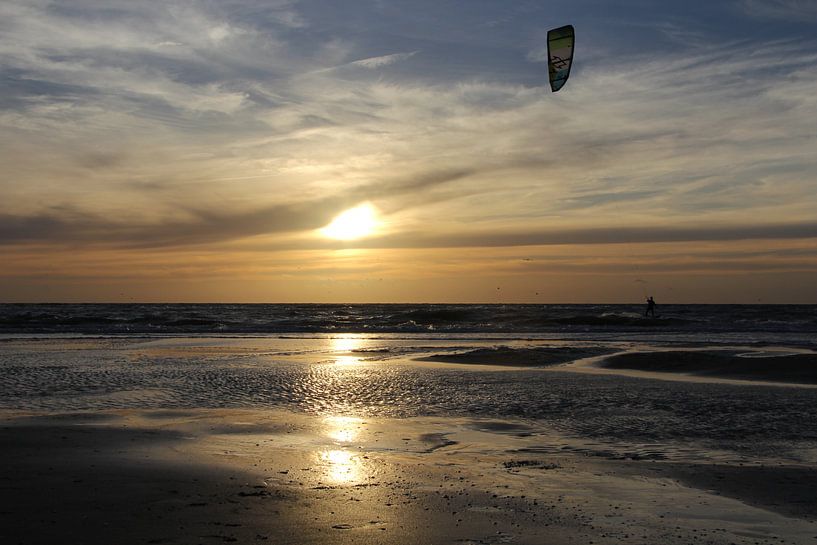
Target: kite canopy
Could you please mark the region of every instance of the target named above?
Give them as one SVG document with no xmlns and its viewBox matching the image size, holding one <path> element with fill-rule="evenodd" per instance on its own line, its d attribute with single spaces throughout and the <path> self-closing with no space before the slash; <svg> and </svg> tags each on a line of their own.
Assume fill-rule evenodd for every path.
<svg viewBox="0 0 817 545">
<path fill-rule="evenodd" d="M 553 93 L 557 91 L 563 87 L 569 76 L 572 63 L 575 38 L 573 25 L 567 25 L 549 31 L 547 36 L 548 54 L 548 64 L 550 85 Z"/>
</svg>

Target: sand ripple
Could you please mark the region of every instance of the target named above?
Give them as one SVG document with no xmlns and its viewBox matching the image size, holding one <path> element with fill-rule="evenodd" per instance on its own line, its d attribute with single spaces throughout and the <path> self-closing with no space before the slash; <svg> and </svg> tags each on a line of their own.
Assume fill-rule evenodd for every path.
<svg viewBox="0 0 817 545">
<path fill-rule="evenodd" d="M 728 446 L 733 452 L 786 449 L 806 452 L 805 443 L 817 442 L 817 390 L 719 384 L 656 381 L 625 377 L 522 369 L 499 371 L 469 368 L 437 367 L 387 361 L 368 361 L 347 355 L 320 358 L 286 357 L 266 350 L 258 353 L 192 353 L 183 355 L 132 348 L 12 351 L 7 348 L 0 366 L 0 409 L 65 411 L 126 408 L 150 409 L 228 407 L 277 407 L 317 414 L 400 417 L 421 416 L 462 416 L 523 421 L 530 427 L 519 432 L 533 435 L 549 431 L 608 444 L 607 448 L 568 446 L 637 459 L 656 459 L 683 455 L 677 444 Z M 628 450 L 610 446 L 618 441 L 642 445 Z M 666 442 L 674 445 L 673 450 L 662 446 Z"/>
</svg>

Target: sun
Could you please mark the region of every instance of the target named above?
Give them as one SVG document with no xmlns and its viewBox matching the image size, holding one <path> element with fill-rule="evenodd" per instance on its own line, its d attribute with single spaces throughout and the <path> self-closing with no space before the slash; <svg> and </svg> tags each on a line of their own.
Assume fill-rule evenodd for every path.
<svg viewBox="0 0 817 545">
<path fill-rule="evenodd" d="M 376 212 L 373 206 L 367 202 L 356 207 L 347 210 L 338 215 L 330 224 L 320 230 L 324 236 L 340 240 L 350 240 L 362 238 L 373 233 L 378 224 Z"/>
</svg>

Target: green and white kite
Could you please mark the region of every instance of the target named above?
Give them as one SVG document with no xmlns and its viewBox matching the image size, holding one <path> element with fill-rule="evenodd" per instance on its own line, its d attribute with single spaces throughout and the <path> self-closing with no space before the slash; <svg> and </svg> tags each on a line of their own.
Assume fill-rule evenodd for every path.
<svg viewBox="0 0 817 545">
<path fill-rule="evenodd" d="M 556 92 L 564 86 L 569 76 L 573 58 L 574 45 L 575 39 L 574 29 L 572 25 L 567 25 L 548 31 L 547 37 L 549 79 L 552 92 Z"/>
</svg>

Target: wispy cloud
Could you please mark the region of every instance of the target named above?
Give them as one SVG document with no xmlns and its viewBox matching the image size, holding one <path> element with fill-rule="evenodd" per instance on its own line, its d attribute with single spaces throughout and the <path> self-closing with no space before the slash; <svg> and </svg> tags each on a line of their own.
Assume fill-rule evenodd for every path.
<svg viewBox="0 0 817 545">
<path fill-rule="evenodd" d="M 816 167 L 808 137 L 812 132 L 816 55 L 795 42 L 759 45 L 736 45 L 659 60 L 632 59 L 626 69 L 597 68 L 579 75 L 569 94 L 551 95 L 542 88 L 466 81 L 452 86 L 427 86 L 404 82 L 335 79 L 327 73 L 286 81 L 276 90 L 259 81 L 243 85 L 243 93 L 224 93 L 228 80 L 197 85 L 195 93 L 162 86 L 163 104 L 186 103 L 177 109 L 164 109 L 145 102 L 137 108 L 120 108 L 127 100 L 121 96 L 112 104 L 92 102 L 105 88 L 83 93 L 83 87 L 70 88 L 78 100 L 61 88 L 47 101 L 30 94 L 0 117 L 7 127 L 16 127 L 31 144 L 42 146 L 48 132 L 74 133 L 81 163 L 106 173 L 107 183 L 130 182 L 138 162 L 140 177 L 163 178 L 187 191 L 192 184 L 202 189 L 197 206 L 204 210 L 213 191 L 234 193 L 235 206 L 253 214 L 259 200 L 280 199 L 298 203 L 305 196 L 332 198 L 339 204 L 355 199 L 379 199 L 384 208 L 420 225 L 476 218 L 475 211 L 490 205 L 486 217 L 513 219 L 560 216 L 568 226 L 582 220 L 583 210 L 595 210 L 594 223 L 612 220 L 617 226 L 633 217 L 696 217 L 736 221 L 760 207 L 769 214 L 802 219 L 810 217 L 811 177 Z M 175 164 L 145 162 L 139 151 L 97 141 L 83 146 L 92 131 L 102 136 L 119 123 L 140 137 L 132 143 L 150 148 L 158 141 Z M 426 172 L 465 172 L 455 190 L 427 183 Z M 413 189 L 394 191 L 392 171 L 404 179 L 424 180 Z M 201 117 L 201 110 L 227 115 L 224 119 Z M 245 200 L 230 188 L 255 192 Z M 126 163 L 99 159 L 124 156 Z M 445 208 L 458 199 L 463 204 L 456 209 Z"/>
<path fill-rule="evenodd" d="M 372 69 L 390 65 L 410 58 L 418 52 L 416 51 L 405 53 L 399 53 L 368 58 L 355 61 L 349 64 Z"/>
<path fill-rule="evenodd" d="M 797 22 L 809 22 L 813 23 L 817 22 L 817 4 L 810 0 L 741 0 L 740 5 L 745 12 L 751 16 L 761 18 L 773 18 Z"/>
</svg>

